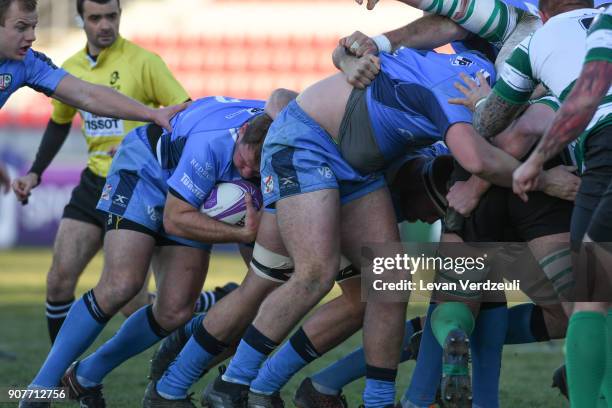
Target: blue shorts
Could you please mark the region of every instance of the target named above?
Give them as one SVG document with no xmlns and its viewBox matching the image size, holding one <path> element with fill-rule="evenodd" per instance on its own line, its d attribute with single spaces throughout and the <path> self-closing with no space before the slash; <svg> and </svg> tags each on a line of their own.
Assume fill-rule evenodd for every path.
<svg viewBox="0 0 612 408">
<path fill-rule="evenodd" d="M 165 171 L 161 167 L 152 152 L 147 141 L 146 130 L 147 126 L 142 126 L 133 130 L 125 137 L 113 159 L 100 199 L 97 205 L 97 209 L 126 219 L 143 226 L 152 232 L 152 236 L 165 238 L 187 246 L 211 251 L 212 245 L 175 236 L 166 233 L 163 228 L 163 212 L 168 191 Z"/>
<path fill-rule="evenodd" d="M 286 197 L 327 189 L 338 189 L 342 205 L 355 200 L 385 186 L 385 181 L 382 175 L 378 173 L 363 175 L 354 170 L 341 156 L 337 146 L 329 135 L 293 101 L 278 115 L 270 128 L 263 147 L 261 162 L 261 179 L 264 204 L 269 209 L 274 203 Z"/>
</svg>

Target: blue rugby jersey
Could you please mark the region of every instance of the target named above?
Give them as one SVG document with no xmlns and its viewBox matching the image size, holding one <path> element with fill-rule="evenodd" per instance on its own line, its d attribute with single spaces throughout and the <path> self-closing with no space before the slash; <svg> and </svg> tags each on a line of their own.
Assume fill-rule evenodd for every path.
<svg viewBox="0 0 612 408">
<path fill-rule="evenodd" d="M 54 93 L 59 83 L 68 73 L 57 66 L 45 55 L 29 48 L 24 59 L 20 61 L 16 60 L 6 60 L 0 61 L 0 108 L 4 105 L 12 93 L 13 93 L 23 86 L 27 86 L 50 97 Z"/>
<path fill-rule="evenodd" d="M 426 146 L 444 139 L 446 132 L 451 125 L 462 122 L 472 123 L 472 112 L 463 106 L 448 104 L 448 98 L 464 97 L 453 85 L 457 80 L 461 83 L 460 72 L 475 78 L 477 72 L 484 71 L 489 77 L 492 84 L 495 79 L 495 71 L 492 63 L 476 53 L 469 52 L 450 55 L 404 48 L 392 54 L 381 53 L 381 71 L 367 90 L 367 99 L 368 109 L 377 144 L 387 163 L 392 161 L 406 152 L 420 146 Z"/>
<path fill-rule="evenodd" d="M 164 171 L 165 179 L 168 186 L 196 208 L 200 207 L 216 183 L 241 179 L 240 174 L 233 164 L 233 154 L 239 128 L 251 118 L 263 112 L 265 102 L 257 100 L 244 100 L 222 97 L 207 97 L 195 101 L 185 110 L 174 117 L 171 122 L 173 132 L 164 131 L 156 146 L 151 147 L 156 150 L 158 161 Z M 139 133 L 141 138 L 146 137 L 143 133 Z"/>
</svg>

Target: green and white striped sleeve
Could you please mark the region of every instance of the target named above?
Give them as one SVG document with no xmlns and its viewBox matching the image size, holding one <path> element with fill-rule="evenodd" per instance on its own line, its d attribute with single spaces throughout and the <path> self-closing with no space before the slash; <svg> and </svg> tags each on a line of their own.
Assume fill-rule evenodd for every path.
<svg viewBox="0 0 612 408">
<path fill-rule="evenodd" d="M 593 61 L 603 61 L 612 62 L 612 6 L 608 6 L 606 10 L 595 19 L 589 30 L 587 38 L 587 54 L 585 58 L 585 63 Z"/>
<path fill-rule="evenodd" d="M 494 93 L 508 102 L 515 104 L 523 104 L 529 101 L 531 95 L 538 83 L 534 78 L 529 53 L 529 48 L 532 38 L 532 34 L 519 44 L 508 59 L 493 89 Z"/>
<path fill-rule="evenodd" d="M 422 0 L 419 6 L 423 11 L 445 16 L 449 18 L 467 30 L 496 45 L 500 48 L 516 27 L 518 22 L 525 12 L 523 10 L 510 6 L 499 0 Z"/>
</svg>

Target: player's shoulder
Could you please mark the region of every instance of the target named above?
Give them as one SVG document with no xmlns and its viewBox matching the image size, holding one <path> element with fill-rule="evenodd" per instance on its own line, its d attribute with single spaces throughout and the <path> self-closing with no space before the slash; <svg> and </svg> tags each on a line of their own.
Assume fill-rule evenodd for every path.
<svg viewBox="0 0 612 408">
<path fill-rule="evenodd" d="M 58 68 L 51 59 L 45 53 L 29 48 L 24 59 L 24 64 L 27 65 L 33 64 L 37 62 L 42 62 L 54 69 Z"/>
</svg>

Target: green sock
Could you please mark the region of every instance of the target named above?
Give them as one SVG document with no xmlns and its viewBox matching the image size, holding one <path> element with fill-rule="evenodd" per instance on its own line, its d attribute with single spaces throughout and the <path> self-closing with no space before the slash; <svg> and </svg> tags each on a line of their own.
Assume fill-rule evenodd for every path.
<svg viewBox="0 0 612 408">
<path fill-rule="evenodd" d="M 586 311 L 574 313 L 571 318 L 568 327 L 566 340 L 567 352 L 566 361 L 569 393 L 572 408 L 591 408 L 596 406 L 603 380 L 606 364 L 605 360 L 606 350 L 606 318 L 601 313 Z"/>
<path fill-rule="evenodd" d="M 434 334 L 441 346 L 444 346 L 444 342 L 451 330 L 458 328 L 462 329 L 467 335 L 470 335 L 474 327 L 474 318 L 470 309 L 465 304 L 458 302 L 449 302 L 438 305 L 434 310 L 431 317 L 431 326 Z"/>
<path fill-rule="evenodd" d="M 606 326 L 607 338 L 606 342 L 607 346 L 606 354 L 606 367 L 604 379 L 602 383 L 602 387 L 601 392 L 607 401 L 608 407 L 612 407 L 612 309 L 609 309 L 606 321 Z"/>
</svg>

